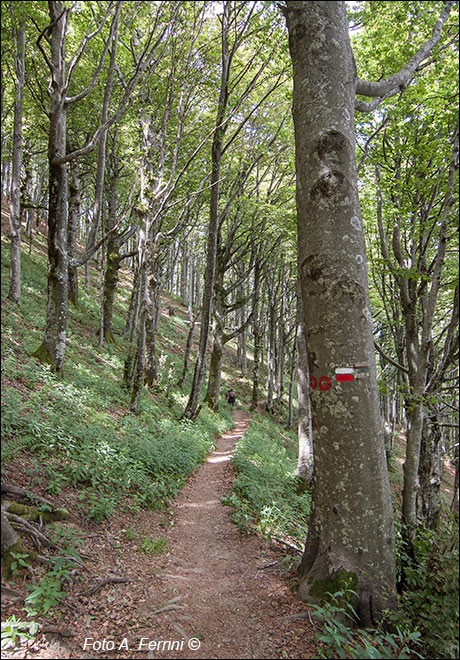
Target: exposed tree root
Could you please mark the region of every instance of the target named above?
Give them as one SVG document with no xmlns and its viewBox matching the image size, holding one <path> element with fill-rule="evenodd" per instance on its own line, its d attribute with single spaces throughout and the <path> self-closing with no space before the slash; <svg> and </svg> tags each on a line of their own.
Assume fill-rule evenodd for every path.
<svg viewBox="0 0 460 660">
<path fill-rule="evenodd" d="M 72 637 L 76 634 L 68 628 L 62 626 L 47 624 L 43 624 L 39 626 L 39 631 L 44 634 L 48 633 L 55 634 L 59 635 L 63 637 Z"/>
<path fill-rule="evenodd" d="M 48 500 L 27 490 L 20 487 L 5 483 L 1 482 L 1 494 L 11 494 L 21 498 L 29 499 L 32 502 L 45 504 L 49 506 L 54 510 L 55 508 L 53 504 Z"/>
<path fill-rule="evenodd" d="M 13 602 L 16 601 L 23 600 L 23 596 L 18 592 L 3 584 L 1 584 L 1 593 L 2 599 L 5 599 Z"/>
<path fill-rule="evenodd" d="M 31 506 L 14 502 L 4 502 L 3 507 L 10 513 L 15 514 L 31 522 L 37 522 L 41 521 L 48 522 L 63 520 L 67 519 L 70 515 L 66 509 L 59 509 L 51 505 L 51 511 L 43 511 Z"/>
<path fill-rule="evenodd" d="M 51 510 L 41 511 L 34 507 L 16 502 L 3 501 L 1 507 L 1 549 L 4 568 L 3 576 L 7 579 L 11 574 L 11 567 L 16 560 L 17 554 L 21 555 L 24 562 L 30 564 L 37 559 L 37 553 L 26 547 L 19 533 L 24 533 L 31 538 L 38 551 L 44 546 L 62 552 L 61 548 L 56 544 L 48 539 L 46 535 L 40 530 L 44 522 L 67 519 L 69 515 L 67 510 L 57 508 L 49 501 L 24 489 L 9 484 L 1 483 L 1 492 L 23 498 L 27 498 L 42 505 L 46 505 Z"/>
<path fill-rule="evenodd" d="M 130 581 L 128 579 L 116 576 L 109 576 L 99 581 L 92 587 L 86 591 L 80 593 L 81 596 L 88 596 L 93 595 L 103 588 L 106 584 L 115 583 L 126 583 Z"/>
<path fill-rule="evenodd" d="M 12 524 L 13 528 L 21 530 L 28 534 L 32 539 L 38 550 L 40 550 L 42 545 L 56 550 L 63 551 L 60 547 L 51 541 L 32 524 L 21 517 L 7 511 L 6 516 L 7 520 Z"/>
</svg>

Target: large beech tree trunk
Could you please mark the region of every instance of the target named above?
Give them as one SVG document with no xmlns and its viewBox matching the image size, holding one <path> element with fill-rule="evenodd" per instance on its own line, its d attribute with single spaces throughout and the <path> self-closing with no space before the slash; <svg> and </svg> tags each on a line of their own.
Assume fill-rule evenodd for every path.
<svg viewBox="0 0 460 660">
<path fill-rule="evenodd" d="M 394 603 L 395 577 L 395 557 L 393 515 L 384 447 L 383 425 L 380 417 L 368 285 L 365 246 L 358 195 L 355 157 L 354 118 L 356 71 L 349 40 L 345 2 L 287 2 L 286 15 L 294 77 L 293 111 L 296 147 L 298 236 L 298 253 L 312 393 L 312 413 L 315 453 L 311 520 L 305 549 L 300 568 L 299 598 L 306 601 L 322 599 L 327 593 L 350 588 L 357 592 L 357 603 L 352 601 L 363 624 L 370 624 L 379 619 L 383 610 Z M 362 366 L 360 377 L 348 382 L 337 382 L 335 369 Z"/>
<path fill-rule="evenodd" d="M 22 25 L 14 30 L 16 46 L 15 64 L 16 74 L 14 110 L 13 146 L 12 165 L 11 190 L 10 225 L 11 247 L 11 277 L 8 298 L 14 302 L 19 304 L 21 292 L 21 178 L 22 152 L 22 133 L 23 93 L 25 81 L 25 32 Z"/>
<path fill-rule="evenodd" d="M 58 161 L 66 154 L 66 137 L 67 109 L 65 98 L 66 85 L 65 76 L 65 39 L 68 16 L 68 12 L 61 3 L 49 2 L 51 58 L 51 97 L 49 118 L 50 122 L 48 149 L 49 173 L 48 238 L 48 282 L 46 324 L 42 345 L 33 353 L 43 362 L 49 363 L 54 370 L 59 371 L 63 364 L 66 345 L 68 306 L 68 267 L 69 263 L 67 246 L 68 196 L 67 165 Z"/>
</svg>

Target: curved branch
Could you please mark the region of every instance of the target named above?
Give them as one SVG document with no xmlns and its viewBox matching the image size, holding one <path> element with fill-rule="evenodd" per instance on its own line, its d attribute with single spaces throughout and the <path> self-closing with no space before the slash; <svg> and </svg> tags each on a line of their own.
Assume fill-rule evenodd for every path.
<svg viewBox="0 0 460 660">
<path fill-rule="evenodd" d="M 358 78 L 356 86 L 356 94 L 377 99 L 372 102 L 366 102 L 358 99 L 355 104 L 355 108 L 362 112 L 369 112 L 376 108 L 383 100 L 400 92 L 405 90 L 423 61 L 430 53 L 439 40 L 441 36 L 442 29 L 455 3 L 451 1 L 446 2 L 443 10 L 433 29 L 432 36 L 419 49 L 407 64 L 398 72 L 378 82 L 368 81 Z"/>
</svg>

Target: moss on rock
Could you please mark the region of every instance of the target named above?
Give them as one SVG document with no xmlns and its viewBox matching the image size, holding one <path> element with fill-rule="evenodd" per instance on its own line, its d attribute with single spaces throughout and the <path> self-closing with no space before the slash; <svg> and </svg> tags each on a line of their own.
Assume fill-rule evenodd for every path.
<svg viewBox="0 0 460 660">
<path fill-rule="evenodd" d="M 53 521 L 64 520 L 68 518 L 70 513 L 65 509 L 54 509 L 51 511 L 41 511 L 34 507 L 15 502 L 13 502 L 8 505 L 7 511 L 13 514 L 21 517 L 28 521 L 35 522 L 41 518 L 44 522 L 49 522 Z"/>
</svg>

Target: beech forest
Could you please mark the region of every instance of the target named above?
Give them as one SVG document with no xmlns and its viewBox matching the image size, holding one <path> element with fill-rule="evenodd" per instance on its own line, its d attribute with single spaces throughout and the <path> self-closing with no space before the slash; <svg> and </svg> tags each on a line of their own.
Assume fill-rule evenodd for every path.
<svg viewBox="0 0 460 660">
<path fill-rule="evenodd" d="M 2 658 L 193 658 L 459 658 L 459 456 L 458 3 L 450 0 L 349 1 L 1 0 L 1 247 L 2 251 L 1 488 Z"/>
</svg>

